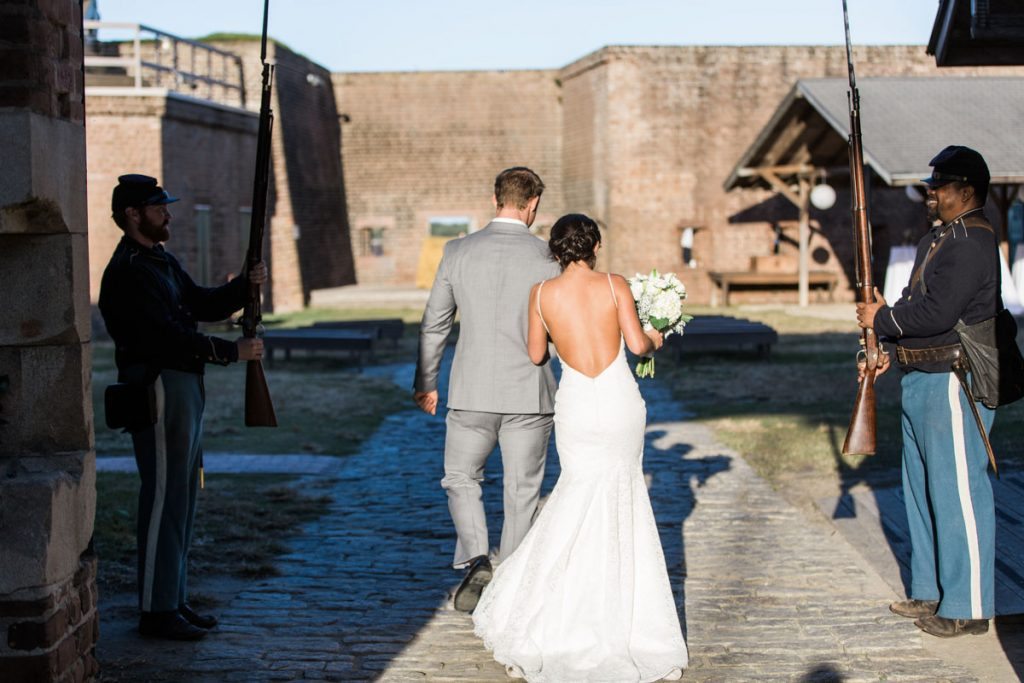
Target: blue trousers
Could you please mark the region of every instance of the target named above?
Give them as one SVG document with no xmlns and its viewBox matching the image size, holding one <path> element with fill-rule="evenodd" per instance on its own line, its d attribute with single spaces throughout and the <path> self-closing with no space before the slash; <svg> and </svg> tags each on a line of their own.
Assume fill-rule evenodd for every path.
<svg viewBox="0 0 1024 683">
<path fill-rule="evenodd" d="M 205 399 L 202 375 L 163 369 L 155 384 L 158 420 L 153 427 L 133 434 L 134 451 L 141 482 L 138 505 L 137 547 L 138 551 L 138 586 L 140 610 L 147 612 L 174 611 L 187 601 L 187 575 L 188 553 L 192 538 L 202 452 L 200 443 Z"/>
<path fill-rule="evenodd" d="M 994 617 L 994 550 L 995 520 L 992 487 L 987 473 L 988 461 L 986 451 L 966 395 L 953 373 L 928 373 L 908 372 L 902 379 L 903 487 L 912 549 L 910 597 L 922 600 L 940 600 L 938 616 L 959 619 L 976 619 Z M 991 429 L 996 412 L 977 404 L 987 431 Z"/>
</svg>

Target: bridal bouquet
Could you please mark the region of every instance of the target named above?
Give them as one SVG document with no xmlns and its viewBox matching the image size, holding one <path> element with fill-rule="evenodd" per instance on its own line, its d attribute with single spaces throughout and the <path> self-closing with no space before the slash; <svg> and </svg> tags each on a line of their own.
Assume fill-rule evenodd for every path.
<svg viewBox="0 0 1024 683">
<path fill-rule="evenodd" d="M 686 297 L 686 288 L 674 273 L 659 274 L 656 270 L 652 270 L 648 276 L 639 274 L 628 280 L 641 323 L 645 329 L 655 329 L 662 333 L 666 339 L 673 333 L 682 334 L 686 324 L 693 317 L 682 312 L 682 302 Z M 636 367 L 636 373 L 639 378 L 653 377 L 655 372 L 654 358 L 645 356 L 640 359 Z"/>
</svg>

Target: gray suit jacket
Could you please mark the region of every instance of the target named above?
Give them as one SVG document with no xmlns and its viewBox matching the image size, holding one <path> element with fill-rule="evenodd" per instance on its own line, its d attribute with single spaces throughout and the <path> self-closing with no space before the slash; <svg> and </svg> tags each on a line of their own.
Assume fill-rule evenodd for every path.
<svg viewBox="0 0 1024 683">
<path fill-rule="evenodd" d="M 457 309 L 460 313 L 461 326 L 449 383 L 448 404 L 449 409 L 509 414 L 553 413 L 556 384 L 549 363 L 538 367 L 531 362 L 527 350 L 529 291 L 535 283 L 559 275 L 561 269 L 551 257 L 547 243 L 535 237 L 522 225 L 492 221 L 482 230 L 447 243 L 422 319 L 418 360 L 414 387 L 417 392 L 437 390 L 441 358 Z"/>
</svg>

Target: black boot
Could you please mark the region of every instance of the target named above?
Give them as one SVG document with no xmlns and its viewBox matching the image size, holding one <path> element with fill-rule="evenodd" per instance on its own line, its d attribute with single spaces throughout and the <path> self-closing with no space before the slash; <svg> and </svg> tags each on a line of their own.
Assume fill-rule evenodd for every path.
<svg viewBox="0 0 1024 683">
<path fill-rule="evenodd" d="M 168 611 L 164 612 L 141 612 L 138 631 L 142 636 L 172 640 L 187 641 L 193 641 L 201 639 L 206 636 L 207 631 L 190 623 L 177 611 Z"/>
<path fill-rule="evenodd" d="M 914 622 L 920 629 L 934 636 L 945 638 L 956 637 L 964 635 L 979 635 L 987 633 L 989 626 L 988 619 L 951 619 L 935 615 L 931 616 L 921 617 Z"/>
<path fill-rule="evenodd" d="M 179 613 L 191 624 L 200 628 L 208 630 L 213 628 L 217 625 L 218 621 L 216 617 L 212 615 L 203 615 L 196 613 L 188 603 L 184 603 L 179 608 Z"/>
<path fill-rule="evenodd" d="M 491 564 L 487 556 L 481 556 L 471 559 L 467 573 L 456 591 L 454 598 L 454 606 L 456 610 L 464 612 L 472 612 L 479 600 L 483 590 L 490 581 L 493 575 Z"/>
</svg>

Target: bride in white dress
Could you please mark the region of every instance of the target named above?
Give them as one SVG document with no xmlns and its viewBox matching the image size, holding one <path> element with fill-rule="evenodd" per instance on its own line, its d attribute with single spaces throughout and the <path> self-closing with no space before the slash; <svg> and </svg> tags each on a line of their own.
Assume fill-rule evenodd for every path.
<svg viewBox="0 0 1024 683">
<path fill-rule="evenodd" d="M 678 680 L 689 660 L 642 471 L 646 407 L 625 356 L 624 345 L 637 354 L 648 354 L 661 346 L 662 336 L 655 330 L 643 331 L 625 278 L 593 271 L 601 239 L 596 223 L 586 216 L 570 213 L 552 227 L 550 249 L 564 269 L 560 277 L 536 285 L 531 293 L 528 347 L 533 362 L 540 363 L 547 357 L 549 335 L 557 350 L 563 369 L 555 405 L 555 434 L 562 474 L 530 532 L 516 551 L 499 565 L 473 614 L 475 631 L 510 675 L 537 682 Z"/>
</svg>

